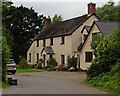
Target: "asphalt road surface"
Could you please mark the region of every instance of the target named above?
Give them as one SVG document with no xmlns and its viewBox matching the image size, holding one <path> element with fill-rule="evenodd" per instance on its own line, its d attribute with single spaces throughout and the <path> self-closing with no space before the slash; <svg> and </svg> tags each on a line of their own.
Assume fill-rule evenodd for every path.
<svg viewBox="0 0 120 96">
<path fill-rule="evenodd" d="M 85 77 L 85 73 L 81 72 L 37 72 L 33 73 L 16 73 L 13 77 L 18 79 L 18 85 L 14 86 L 10 86 L 9 88 L 2 90 L 2 94 L 106 94 L 108 93 L 99 90 L 93 87 L 83 83 L 83 81 Z"/>
</svg>

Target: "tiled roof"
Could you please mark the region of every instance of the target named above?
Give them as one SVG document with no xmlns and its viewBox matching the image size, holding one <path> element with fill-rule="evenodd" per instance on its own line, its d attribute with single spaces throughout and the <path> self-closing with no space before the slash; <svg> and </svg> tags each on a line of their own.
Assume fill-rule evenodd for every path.
<svg viewBox="0 0 120 96">
<path fill-rule="evenodd" d="M 118 29 L 118 22 L 111 22 L 113 21 L 109 22 L 95 21 L 97 22 L 95 22 L 102 33 L 102 34 L 106 35 L 110 35 L 117 27 Z"/>
<path fill-rule="evenodd" d="M 34 40 L 38 40 L 39 38 L 39 40 L 48 38 L 52 37 L 56 37 L 61 36 L 70 35 L 82 24 L 90 17 L 94 14 L 89 15 L 91 16 L 87 15 L 85 15 L 75 18 L 64 21 L 57 23 L 53 24 L 48 28 L 45 29 L 34 38 Z M 96 15 L 95 13 L 94 15 Z"/>
<path fill-rule="evenodd" d="M 47 55 L 48 54 L 54 55 L 55 54 L 52 48 L 53 47 L 47 46 L 45 46 L 42 51 L 41 53 L 41 55 L 43 51 L 45 51 Z"/>
</svg>

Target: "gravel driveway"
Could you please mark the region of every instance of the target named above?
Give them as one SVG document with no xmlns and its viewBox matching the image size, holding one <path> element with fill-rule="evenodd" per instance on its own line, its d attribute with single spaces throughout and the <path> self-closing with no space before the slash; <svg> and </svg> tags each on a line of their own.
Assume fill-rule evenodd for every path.
<svg viewBox="0 0 120 96">
<path fill-rule="evenodd" d="M 83 81 L 85 77 L 85 73 L 81 72 L 63 72 L 57 71 L 59 72 L 43 72 L 27 73 L 18 73 L 13 77 L 18 79 L 18 85 L 16 86 L 11 86 L 8 88 L 3 90 L 3 94 L 106 94 L 106 93 L 97 89 L 87 85 L 83 83 Z"/>
</svg>

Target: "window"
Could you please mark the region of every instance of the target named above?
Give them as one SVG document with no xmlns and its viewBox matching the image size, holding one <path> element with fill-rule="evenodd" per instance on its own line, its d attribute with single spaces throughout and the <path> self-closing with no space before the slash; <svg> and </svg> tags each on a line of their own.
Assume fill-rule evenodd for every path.
<svg viewBox="0 0 120 96">
<path fill-rule="evenodd" d="M 64 44 L 65 42 L 65 37 L 61 37 L 61 44 Z"/>
<path fill-rule="evenodd" d="M 29 62 L 31 62 L 31 53 L 29 53 Z"/>
<path fill-rule="evenodd" d="M 50 38 L 50 45 L 53 45 L 53 38 Z"/>
<path fill-rule="evenodd" d="M 43 67 L 45 67 L 45 62 L 46 64 L 45 60 L 46 62 L 46 55 L 44 53 L 43 58 Z"/>
<path fill-rule="evenodd" d="M 36 60 L 37 64 L 39 60 L 39 53 L 36 54 L 37 58 L 37 62 Z"/>
<path fill-rule="evenodd" d="M 46 40 L 44 38 L 43 42 L 43 46 L 46 46 Z"/>
<path fill-rule="evenodd" d="M 65 64 L 65 55 L 61 55 L 61 64 Z"/>
<path fill-rule="evenodd" d="M 39 40 L 37 40 L 37 46 L 36 47 L 40 46 L 39 45 Z"/>
<path fill-rule="evenodd" d="M 93 56 L 92 52 L 85 52 L 85 62 L 91 62 L 93 58 Z"/>
</svg>

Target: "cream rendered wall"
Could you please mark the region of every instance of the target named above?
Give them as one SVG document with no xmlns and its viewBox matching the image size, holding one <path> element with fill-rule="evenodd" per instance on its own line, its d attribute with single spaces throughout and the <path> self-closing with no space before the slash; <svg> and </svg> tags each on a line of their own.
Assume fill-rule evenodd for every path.
<svg viewBox="0 0 120 96">
<path fill-rule="evenodd" d="M 62 44 L 61 46 L 61 37 L 54 37 L 53 40 L 53 45 L 50 45 L 50 38 L 46 39 L 46 46 L 51 46 L 52 47 L 54 52 L 55 52 L 54 58 L 57 60 L 58 64 L 61 64 L 61 55 L 65 55 L 65 65 L 67 62 L 67 57 L 70 53 L 71 54 L 72 47 L 71 42 L 71 35 L 67 36 L 65 36 L 65 44 Z M 48 57 L 47 59 L 49 59 Z"/>
<path fill-rule="evenodd" d="M 90 18 L 83 23 L 83 26 L 91 26 L 92 25 L 94 21 L 99 21 L 97 17 L 94 15 L 93 14 Z"/>
<path fill-rule="evenodd" d="M 92 50 L 90 45 L 92 41 L 92 33 L 100 32 L 100 31 L 96 25 L 94 25 L 86 41 L 86 42 L 83 47 L 80 53 L 80 67 L 82 70 L 86 70 L 91 64 L 91 62 L 85 62 L 85 52 L 88 52 L 86 51 L 91 52 L 94 50 Z"/>
<path fill-rule="evenodd" d="M 72 53 L 75 54 L 73 53 L 77 52 L 77 48 L 82 41 L 82 36 L 81 32 L 84 26 L 83 25 L 79 27 L 72 35 Z"/>
<path fill-rule="evenodd" d="M 34 45 L 35 47 L 35 42 L 33 42 L 30 47 L 27 53 L 27 63 L 30 64 L 35 64 L 35 59 L 34 61 L 35 56 L 34 55 L 35 49 Z M 31 62 L 29 62 L 29 53 L 31 53 Z"/>
<path fill-rule="evenodd" d="M 61 65 L 61 55 L 65 55 L 65 65 L 66 67 L 67 60 L 67 56 L 70 55 L 71 55 L 72 48 L 71 41 L 71 35 L 67 36 L 65 36 L 65 44 L 61 45 L 61 37 L 59 37 L 53 38 L 54 42 L 53 40 L 53 46 L 52 46 L 55 53 L 55 57 L 59 65 L 60 63 Z"/>
<path fill-rule="evenodd" d="M 72 50 L 72 46 L 71 41 L 72 43 L 71 35 L 67 35 L 69 36 L 65 36 L 65 44 L 61 45 L 61 37 L 54 37 L 53 40 L 53 45 L 51 46 L 53 49 L 55 53 L 55 55 L 54 56 L 58 63 L 59 64 L 61 64 L 61 55 L 65 55 L 65 66 L 67 62 L 67 56 L 71 55 L 72 53 L 71 54 Z M 31 60 L 32 58 L 31 62 L 28 62 L 28 64 L 36 64 L 37 59 L 36 54 L 37 53 L 39 53 L 39 58 L 44 58 L 41 56 L 41 52 L 43 48 L 43 40 L 39 40 L 39 47 L 36 47 L 37 43 L 37 41 L 34 41 L 29 49 L 27 53 L 27 62 L 29 59 L 29 53 L 33 54 L 32 55 L 32 57 Z M 50 38 L 49 38 L 47 39 L 46 40 L 46 46 L 50 46 Z M 46 56 L 46 59 L 50 58 L 48 57 L 50 56 Z"/>
<path fill-rule="evenodd" d="M 43 40 L 39 40 L 39 46 L 37 48 L 37 41 L 33 41 L 33 42 L 27 53 L 27 60 L 28 64 L 36 64 L 37 60 L 37 58 L 36 54 L 39 53 L 39 57 L 41 57 L 41 53 L 43 44 Z M 31 53 L 31 62 L 29 62 L 29 53 Z"/>
<path fill-rule="evenodd" d="M 93 15 L 94 16 L 92 16 L 81 25 L 72 35 L 72 53 L 77 52 L 77 49 L 78 47 L 82 41 L 82 33 L 81 32 L 84 26 L 91 26 L 92 25 L 94 21 L 98 21 L 98 18 L 97 17 Z"/>
<path fill-rule="evenodd" d="M 41 52 L 43 48 L 43 40 L 39 40 L 39 46 L 37 48 L 37 41 L 33 41 L 35 42 L 35 54 L 34 52 L 35 56 L 35 64 L 37 62 L 37 58 L 36 54 L 39 53 L 39 60 L 41 57 Z"/>
</svg>

